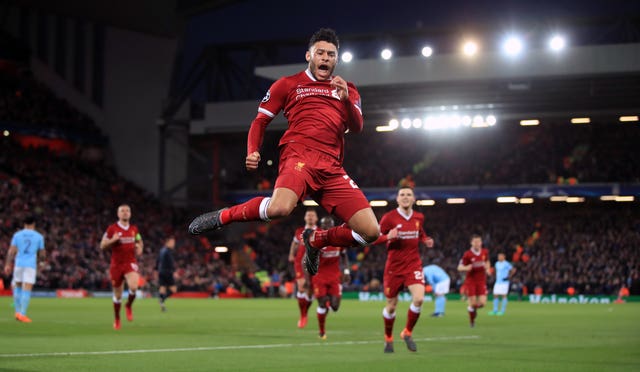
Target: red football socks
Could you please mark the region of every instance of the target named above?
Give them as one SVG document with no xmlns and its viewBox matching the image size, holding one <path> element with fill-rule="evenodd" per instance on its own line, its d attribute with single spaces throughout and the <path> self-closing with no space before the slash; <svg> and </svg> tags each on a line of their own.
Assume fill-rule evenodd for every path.
<svg viewBox="0 0 640 372">
<path fill-rule="evenodd" d="M 383 316 L 384 321 L 385 335 L 388 338 L 386 339 L 391 339 L 393 336 L 393 327 L 395 319 L 395 317 L 390 319 L 387 318 Z"/>
<path fill-rule="evenodd" d="M 114 311 L 115 319 L 118 320 L 120 319 L 120 315 L 121 303 L 119 302 L 113 302 Z"/>
<path fill-rule="evenodd" d="M 347 247 L 357 245 L 359 244 L 353 237 L 351 229 L 341 226 L 335 227 L 328 230 L 316 230 L 311 242 L 311 246 L 319 249 L 328 246 Z"/>
<path fill-rule="evenodd" d="M 311 304 L 311 302 L 304 298 L 298 298 L 298 302 L 300 313 L 300 314 L 302 317 L 306 317 L 308 313 L 308 310 Z"/>
<path fill-rule="evenodd" d="M 325 334 L 325 326 L 327 314 L 326 310 L 324 313 L 319 313 L 318 311 L 317 315 L 319 327 L 319 333 L 323 335 Z"/>
<path fill-rule="evenodd" d="M 246 221 L 256 221 L 260 220 L 260 213 L 259 211 L 261 202 L 266 197 L 255 197 L 242 204 L 236 205 L 224 210 L 220 214 L 220 220 L 223 225 L 233 222 Z"/>
<path fill-rule="evenodd" d="M 406 329 L 411 333 L 420 316 L 420 313 L 417 313 L 409 309 L 407 315 Z"/>
<path fill-rule="evenodd" d="M 469 313 L 470 322 L 473 323 L 477 315 L 477 311 L 475 307 L 474 306 L 473 310 L 472 310 L 468 308 L 468 315 Z"/>
<path fill-rule="evenodd" d="M 131 307 L 136 297 L 136 296 L 135 292 L 129 292 L 129 294 L 126 306 L 129 307 Z"/>
</svg>

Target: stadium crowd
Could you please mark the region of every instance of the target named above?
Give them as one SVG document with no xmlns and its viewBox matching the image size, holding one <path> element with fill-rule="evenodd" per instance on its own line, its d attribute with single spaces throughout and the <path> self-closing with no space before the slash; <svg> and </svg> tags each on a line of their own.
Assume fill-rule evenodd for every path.
<svg viewBox="0 0 640 372">
<path fill-rule="evenodd" d="M 133 216 L 132 223 L 137 224 L 145 241 L 145 251 L 138 263 L 147 288 L 155 283 L 155 269 L 157 253 L 168 235 L 176 235 L 181 248 L 176 253 L 176 258 L 178 282 L 183 289 L 209 290 L 216 281 L 221 289 L 236 281 L 234 274 L 222 260 L 214 258 L 200 242 L 185 237 L 184 228 L 174 228 L 184 223 L 186 218 L 183 211 L 166 207 L 150 194 L 119 176 L 112 168 L 102 163 L 89 162 L 77 156 L 53 154 L 44 148 L 24 148 L 8 138 L 2 138 L 0 149 L 0 203 L 3 207 L 3 212 L 0 216 L 0 261 L 4 262 L 13 233 L 22 227 L 22 221 L 26 215 L 35 215 L 37 223 L 36 228 L 44 234 L 47 257 L 38 269 L 37 288 L 79 288 L 91 290 L 110 290 L 108 269 L 109 263 L 109 253 L 99 251 L 98 244 L 107 226 L 117 220 L 115 213 L 117 206 L 123 202 L 131 204 Z M 11 278 L 4 278 L 6 288 Z"/>
<path fill-rule="evenodd" d="M 179 240 L 176 252 L 177 280 L 180 290 L 208 291 L 213 294 L 226 291 L 228 287 L 262 296 L 265 291 L 254 281 L 253 272 L 264 270 L 275 275 L 283 285 L 294 276 L 287 260 L 288 249 L 294 230 L 302 220 L 302 208 L 286 220 L 250 225 L 240 238 L 231 239 L 236 255 L 249 257 L 250 265 L 233 264 L 243 259 L 224 260 L 213 252 L 208 241 L 188 238 L 184 232 L 186 211 L 165 207 L 151 195 L 117 175 L 113 169 L 103 163 L 92 163 L 72 155 L 55 155 L 44 149 L 24 148 L 5 137 L 0 150 L 0 204 L 7 207 L 0 217 L 0 261 L 4 260 L 11 237 L 27 214 L 36 215 L 37 228 L 45 234 L 48 257 L 39 270 L 37 288 L 80 288 L 92 290 L 109 290 L 108 253 L 100 252 L 97 245 L 106 226 L 115 220 L 115 207 L 123 201 L 133 207 L 133 222 L 139 226 L 146 244 L 140 267 L 148 290 L 154 286 L 156 255 L 167 235 L 175 234 Z M 436 248 L 424 252 L 424 263 L 436 263 L 446 269 L 459 290 L 461 279 L 456 267 L 472 233 L 480 232 L 493 255 L 503 250 L 511 260 L 521 246 L 516 265 L 518 271 L 512 283 L 519 293 L 539 287 L 545 293 L 563 293 L 570 287 L 583 294 L 603 293 L 615 294 L 622 284 L 632 288 L 637 287 L 640 262 L 637 247 L 640 243 L 640 214 L 634 206 L 591 202 L 581 205 L 537 202 L 533 205 L 500 205 L 479 203 L 471 206 L 439 206 L 422 209 L 426 216 L 425 230 L 436 240 Z M 380 286 L 386 254 L 384 246 L 374 246 L 366 249 L 350 248 L 349 255 L 353 270 L 344 289 L 376 291 Z"/>
<path fill-rule="evenodd" d="M 512 289 L 519 294 L 532 293 L 537 286 L 544 293 L 566 293 L 568 288 L 573 288 L 576 294 L 602 294 L 615 295 L 622 285 L 640 293 L 640 258 L 637 248 L 640 243 L 640 212 L 632 205 L 615 205 L 592 202 L 584 205 L 560 204 L 541 202 L 536 205 L 503 205 L 497 206 L 493 203 L 482 203 L 464 206 L 447 206 L 419 208 L 426 216 L 425 229 L 435 240 L 435 249 L 423 249 L 423 264 L 436 264 L 444 268 L 452 279 L 453 290 L 459 291 L 463 279 L 456 269 L 464 251 L 469 248 L 469 237 L 477 232 L 482 235 L 485 246 L 490 250 L 492 262 L 496 259 L 497 253 L 504 252 L 510 261 L 514 261 L 517 271 L 512 281 Z M 367 248 L 351 248 L 348 253 L 352 264 L 350 277 L 344 284 L 346 290 L 367 290 L 376 291 L 380 289 L 386 254 L 385 246 L 374 246 Z M 280 227 L 269 229 L 267 237 L 256 241 L 254 249 L 261 259 L 257 262 L 265 267 L 285 268 L 289 240 L 297 226 L 295 218 L 302 222 L 302 216 L 297 213 L 292 219 L 282 223 Z M 376 210 L 380 216 L 383 210 Z"/>
<path fill-rule="evenodd" d="M 510 126 L 485 128 L 466 128 L 455 131 L 398 130 L 393 132 L 379 133 L 369 130 L 357 135 L 347 135 L 345 149 L 345 168 L 351 177 L 362 187 L 395 187 L 408 176 L 418 186 L 487 185 L 503 185 L 551 183 L 640 182 L 640 153 L 634 150 L 640 139 L 640 133 L 634 124 L 612 122 L 580 126 L 567 124 L 555 124 L 532 127 Z M 226 171 L 221 183 L 229 190 L 252 189 L 259 188 L 260 181 L 263 177 L 274 183 L 277 165 L 262 164 L 258 175 L 247 174 L 241 166 L 243 162 L 242 150 L 246 144 L 246 135 L 231 136 L 223 145 L 224 154 L 236 154 L 225 158 L 222 167 Z M 267 132 L 264 142 L 262 158 L 277 161 L 277 144 L 280 132 Z"/>
</svg>

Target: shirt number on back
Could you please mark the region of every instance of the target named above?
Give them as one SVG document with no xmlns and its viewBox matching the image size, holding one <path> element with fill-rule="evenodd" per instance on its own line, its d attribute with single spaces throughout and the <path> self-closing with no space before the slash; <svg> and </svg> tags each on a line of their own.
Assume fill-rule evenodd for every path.
<svg viewBox="0 0 640 372">
<path fill-rule="evenodd" d="M 355 182 L 351 179 L 350 178 L 348 175 L 344 175 L 343 178 L 348 181 L 351 187 L 355 189 L 358 189 L 358 187 Z"/>
</svg>

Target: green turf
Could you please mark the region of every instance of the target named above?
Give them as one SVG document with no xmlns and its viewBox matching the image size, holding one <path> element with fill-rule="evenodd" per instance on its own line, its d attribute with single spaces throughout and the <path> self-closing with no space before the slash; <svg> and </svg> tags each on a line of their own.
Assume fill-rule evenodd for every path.
<svg viewBox="0 0 640 372">
<path fill-rule="evenodd" d="M 0 303 L 0 358 L 0 371 L 236 371 L 240 370 L 269 371 L 514 371 L 640 371 L 640 304 L 585 305 L 509 303 L 507 315 L 489 317 L 486 310 L 480 313 L 476 328 L 469 329 L 465 305 L 460 301 L 448 302 L 446 317 L 436 319 L 428 317 L 433 305 L 425 303 L 424 314 L 413 333 L 419 347 L 417 353 L 408 352 L 398 335 L 406 319 L 407 303 L 400 303 L 396 327 L 395 355 L 383 354 L 381 302 L 364 303 L 353 300 L 343 302 L 340 313 L 330 313 L 327 322 L 328 341 L 317 339 L 317 323 L 313 309 L 306 330 L 296 329 L 297 303 L 293 300 L 201 300 L 169 299 L 167 313 L 161 313 L 155 298 L 137 301 L 134 308 L 136 318 L 133 323 L 124 322 L 119 332 L 112 330 L 112 307 L 109 299 L 32 299 L 29 313 L 34 322 L 30 324 L 17 323 L 12 317 L 11 298 L 1 297 Z M 119 351 L 148 350 L 140 353 L 130 354 L 36 356 L 8 356 L 9 354 Z M 151 352 L 153 349 L 208 348 L 203 350 Z"/>
</svg>

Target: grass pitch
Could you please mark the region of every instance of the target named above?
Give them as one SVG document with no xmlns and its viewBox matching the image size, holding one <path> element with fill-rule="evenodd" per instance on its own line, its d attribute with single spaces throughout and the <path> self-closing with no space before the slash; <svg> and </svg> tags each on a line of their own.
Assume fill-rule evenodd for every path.
<svg viewBox="0 0 640 372">
<path fill-rule="evenodd" d="M 243 371 L 405 371 L 420 370 L 445 371 L 640 371 L 640 304 L 598 304 L 586 305 L 509 303 L 505 317 L 488 316 L 486 308 L 481 310 L 474 329 L 469 328 L 465 304 L 459 301 L 448 301 L 446 317 L 436 319 L 428 317 L 434 306 L 427 302 L 414 332 L 418 353 L 410 353 L 398 336 L 406 320 L 407 303 L 400 303 L 394 331 L 396 337 L 394 354 L 383 354 L 383 325 L 381 314 L 383 303 L 345 300 L 339 312 L 329 314 L 327 321 L 327 341 L 318 340 L 315 304 L 310 311 L 309 325 L 301 330 L 296 328 L 298 310 L 296 300 L 205 300 L 171 299 L 167 300 L 168 312 L 161 313 L 156 299 L 137 300 L 134 306 L 134 323 L 124 320 L 121 331 L 112 330 L 112 308 L 110 299 L 32 299 L 28 315 L 35 321 L 29 325 L 14 321 L 10 297 L 2 297 L 0 302 L 0 351 L 0 371 Z"/>
</svg>

